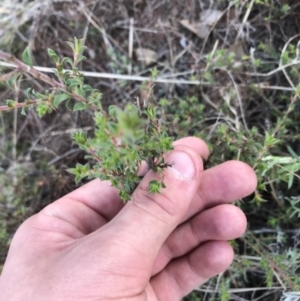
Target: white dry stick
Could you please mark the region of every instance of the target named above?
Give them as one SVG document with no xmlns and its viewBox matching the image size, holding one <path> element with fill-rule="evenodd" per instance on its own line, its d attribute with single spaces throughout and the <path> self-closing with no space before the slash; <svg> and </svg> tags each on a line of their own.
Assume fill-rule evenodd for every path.
<svg viewBox="0 0 300 301">
<path fill-rule="evenodd" d="M 111 43 L 110 43 L 106 34 L 106 32 L 103 26 L 102 27 L 99 25 L 97 23 L 94 19 L 93 17 L 93 13 L 89 10 L 86 8 L 82 10 L 83 13 L 86 17 L 90 23 L 91 24 L 102 34 L 103 39 L 106 49 L 106 51 L 112 47 Z"/>
<path fill-rule="evenodd" d="M 128 52 L 130 63 L 129 61 L 128 72 L 130 75 L 132 72 L 132 62 L 133 48 L 133 44 L 134 28 L 134 19 L 132 18 L 130 18 L 129 25 L 130 26 L 129 33 L 129 47 Z"/>
<path fill-rule="evenodd" d="M 216 51 L 218 47 L 219 41 L 220 40 L 216 40 L 216 41 L 212 50 L 210 54 L 210 57 L 213 58 Z M 211 64 L 212 63 L 208 62 L 205 68 L 205 72 L 207 72 L 209 69 Z"/>
<path fill-rule="evenodd" d="M 175 84 L 190 85 L 194 85 L 211 86 L 211 83 L 198 80 L 187 80 L 176 78 L 169 78 L 159 77 L 153 80 L 153 78 L 149 77 L 134 75 L 124 75 L 107 73 L 103 73 L 84 71 L 79 71 L 83 76 L 90 77 L 109 79 L 132 81 L 136 81 L 140 82 L 151 81 L 155 83 Z M 294 91 L 294 89 L 290 87 L 278 86 L 273 86 L 263 83 L 255 84 L 251 86 L 261 89 L 271 90 L 290 91 Z M 38 71 L 46 73 L 55 73 L 55 69 L 47 67 L 33 66 L 32 68 Z M 14 64 L 8 63 L 0 61 L 0 66 L 4 67 L 13 68 L 19 68 Z M 63 72 L 71 72 L 71 70 L 63 70 Z M 249 86 L 246 84 L 240 84 L 240 86 Z"/>
<path fill-rule="evenodd" d="M 255 0 L 251 0 L 251 1 L 245 14 L 242 22 L 243 24 L 247 24 L 245 23 L 247 22 L 252 9 L 254 4 Z"/>
<path fill-rule="evenodd" d="M 300 37 L 300 35 L 299 34 L 290 38 L 286 44 L 284 46 L 281 53 L 280 59 L 280 63 L 279 67 L 282 67 L 283 57 L 284 53 L 286 52 L 288 47 L 292 41 L 293 40 Z M 293 82 L 284 68 L 282 70 L 286 78 L 290 85 L 293 89 L 295 91 L 297 90 Z M 298 61 L 297 57 L 296 56 L 295 61 Z"/>
<path fill-rule="evenodd" d="M 300 299 L 300 292 L 287 292 L 283 293 L 282 297 L 281 297 L 280 301 L 299 301 Z"/>
<path fill-rule="evenodd" d="M 242 119 L 244 124 L 245 129 L 248 131 L 248 127 L 246 122 L 245 113 L 243 106 L 243 104 L 239 90 L 238 86 L 235 81 L 233 76 L 232 76 L 231 72 L 226 70 L 227 69 L 222 69 L 227 73 L 231 80 L 233 84 L 236 91 L 237 98 L 239 103 L 241 114 Z"/>
</svg>

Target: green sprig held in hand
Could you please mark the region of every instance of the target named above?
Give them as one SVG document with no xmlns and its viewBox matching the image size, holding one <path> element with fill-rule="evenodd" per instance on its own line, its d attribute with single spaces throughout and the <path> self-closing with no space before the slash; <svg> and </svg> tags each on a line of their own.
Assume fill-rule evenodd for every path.
<svg viewBox="0 0 300 301">
<path fill-rule="evenodd" d="M 167 133 L 162 124 L 158 107 L 151 105 L 145 100 L 142 106 L 138 100 L 136 105 L 131 103 L 126 105 L 124 109 L 114 105 L 109 106 L 106 112 L 102 107 L 101 100 L 102 96 L 101 92 L 84 83 L 83 78 L 78 69 L 78 64 L 85 58 L 83 54 L 85 49 L 84 40 L 75 38 L 73 42 L 67 42 L 74 54 L 73 60 L 66 58 L 60 59 L 52 49 L 48 50 L 49 56 L 53 59 L 57 69 L 56 76 L 66 87 L 66 91 L 57 93 L 52 103 L 56 108 L 63 102 L 70 108 L 70 100 L 75 98 L 77 102 L 73 107 L 73 111 L 90 109 L 94 111 L 95 132 L 93 137 L 87 137 L 84 132 L 73 133 L 73 138 L 82 150 L 87 152 L 86 159 L 90 160 L 86 165 L 79 164 L 69 170 L 75 177 L 76 183 L 85 178 L 99 178 L 103 180 L 110 180 L 111 184 L 119 190 L 119 195 L 125 202 L 129 200 L 134 190 L 141 180 L 138 175 L 138 171 L 143 161 L 147 162 L 149 169 L 162 174 L 163 169 L 172 165 L 168 162 L 164 162 L 164 154 L 173 148 L 173 140 Z M 149 193 L 159 193 L 165 186 L 162 175 L 160 179 L 149 183 Z M 70 64 L 72 72 L 63 72 L 62 64 Z"/>
<path fill-rule="evenodd" d="M 83 132 L 78 132 L 73 134 L 73 138 L 80 148 L 84 150 L 88 153 L 87 158 L 93 160 L 93 164 L 89 163 L 85 165 L 78 164 L 75 168 L 68 170 L 75 175 L 77 182 L 84 178 L 99 178 L 102 180 L 110 180 L 113 186 L 119 190 L 119 195 L 125 202 L 131 199 L 131 195 L 141 179 L 138 175 L 138 170 L 141 165 L 142 161 L 146 161 L 149 168 L 161 174 L 163 169 L 172 165 L 168 162 L 164 162 L 164 154 L 173 148 L 172 144 L 173 140 L 165 131 L 158 116 L 157 108 L 150 105 L 141 106 L 139 105 L 129 104 L 123 109 L 113 105 L 108 108 L 108 115 L 104 112 L 96 112 L 94 118 L 96 127 L 94 137 L 88 139 Z M 149 182 L 149 193 L 159 193 L 165 186 L 162 175 L 160 180 Z"/>
</svg>

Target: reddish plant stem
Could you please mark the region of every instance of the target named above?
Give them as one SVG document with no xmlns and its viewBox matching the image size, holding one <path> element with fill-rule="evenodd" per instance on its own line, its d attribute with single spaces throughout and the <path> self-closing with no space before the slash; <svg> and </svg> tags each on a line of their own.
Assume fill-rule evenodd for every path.
<svg viewBox="0 0 300 301">
<path fill-rule="evenodd" d="M 5 81 L 6 81 L 13 75 L 19 71 L 17 70 L 18 69 L 14 70 L 8 73 L 4 74 L 1 76 L 0 77 L 0 82 Z"/>
<path fill-rule="evenodd" d="M 12 63 L 16 66 L 16 68 L 22 72 L 30 74 L 31 76 L 44 82 L 59 90 L 63 91 L 70 94 L 73 98 L 80 102 L 86 103 L 87 105 L 87 100 L 83 97 L 77 93 L 68 91 L 68 90 L 64 83 L 55 80 L 43 73 L 27 65 L 21 61 L 17 59 L 14 55 L 4 52 L 0 50 L 0 60 Z M 20 103 L 16 104 L 13 108 L 6 106 L 0 106 L 0 111 L 5 111 L 10 110 L 16 108 L 21 108 L 26 107 L 30 104 L 37 104 L 36 100 L 35 102 L 25 103 Z M 17 71 L 15 70 L 11 72 L 0 77 L 0 81 L 4 81 L 8 79 L 12 75 Z M 89 105 L 93 110 L 98 111 L 97 107 L 90 104 Z"/>
<path fill-rule="evenodd" d="M 61 90 L 66 90 L 66 86 L 63 84 L 55 80 L 33 68 L 27 65 L 19 60 L 14 56 L 11 54 L 6 53 L 0 50 L 0 59 L 14 64 L 20 71 L 28 73 L 34 77 L 34 78 L 39 79 L 44 82 L 47 83 L 53 87 L 54 87 Z"/>
<path fill-rule="evenodd" d="M 5 111 L 13 110 L 16 109 L 25 108 L 31 105 L 36 105 L 38 101 L 36 100 L 32 100 L 25 102 L 21 103 L 17 103 L 12 106 L 14 107 L 10 107 L 6 105 L 0 106 L 0 112 Z"/>
</svg>

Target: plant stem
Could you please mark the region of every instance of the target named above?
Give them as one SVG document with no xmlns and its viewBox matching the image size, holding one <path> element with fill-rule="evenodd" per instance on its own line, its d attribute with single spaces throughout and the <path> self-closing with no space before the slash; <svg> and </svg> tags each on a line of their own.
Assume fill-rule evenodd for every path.
<svg viewBox="0 0 300 301">
<path fill-rule="evenodd" d="M 16 65 L 17 69 L 21 70 L 20 71 L 28 73 L 34 77 L 34 78 L 39 79 L 55 88 L 62 90 L 66 90 L 66 86 L 64 84 L 60 83 L 46 75 L 47 74 L 42 73 L 35 69 L 27 65 L 21 61 L 11 54 L 6 53 L 0 50 L 0 59 L 6 61 L 6 62 L 10 62 Z"/>
<path fill-rule="evenodd" d="M 18 70 L 22 71 L 22 72 L 30 74 L 31 76 L 44 82 L 59 90 L 63 91 L 71 95 L 75 99 L 80 102 L 88 104 L 91 109 L 98 111 L 97 107 L 87 103 L 86 99 L 77 93 L 68 90 L 64 83 L 59 82 L 51 78 L 47 75 L 27 65 L 12 55 L 7 53 L 0 50 L 0 59 L 14 64 Z M 11 108 L 7 106 L 0 106 L 0 111 L 5 111 L 10 110 L 16 108 L 21 108 L 37 104 L 37 101 L 32 100 L 32 101 L 24 103 L 18 103 Z M 12 75 L 16 72 L 14 71 L 4 75 L 5 76 L 0 77 L 0 81 L 4 81 L 8 79 Z"/>
<path fill-rule="evenodd" d="M 24 108 L 28 107 L 32 105 L 36 105 L 38 101 L 36 100 L 32 100 L 25 102 L 21 103 L 17 103 L 12 107 L 10 107 L 6 105 L 0 106 L 0 112 L 5 111 L 7 111 L 17 109 Z"/>
</svg>

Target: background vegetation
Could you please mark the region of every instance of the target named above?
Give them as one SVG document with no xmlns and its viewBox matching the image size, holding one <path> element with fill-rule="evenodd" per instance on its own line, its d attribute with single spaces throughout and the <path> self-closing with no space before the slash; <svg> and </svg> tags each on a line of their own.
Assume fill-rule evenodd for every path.
<svg viewBox="0 0 300 301">
<path fill-rule="evenodd" d="M 300 300 L 296 292 L 300 290 L 299 269 L 300 227 L 300 193 L 299 172 L 300 168 L 299 113 L 299 75 L 300 3 L 292 0 L 181 1 L 173 0 L 148 0 L 78 1 L 58 0 L 46 1 L 34 0 L 30 1 L 2 0 L 0 8 L 0 50 L 13 54 L 25 63 L 41 67 L 55 67 L 55 60 L 48 55 L 47 48 L 53 49 L 59 57 L 73 57 L 74 51 L 66 43 L 76 37 L 85 39 L 85 60 L 75 66 L 87 72 L 82 81 L 102 93 L 102 106 L 117 105 L 122 107 L 145 99 L 157 107 L 163 124 L 173 138 L 194 135 L 203 138 L 210 146 L 212 155 L 206 164 L 207 168 L 229 159 L 242 160 L 253 166 L 259 179 L 259 186 L 251 197 L 235 202 L 247 214 L 248 229 L 244 237 L 232 243 L 237 254 L 231 268 L 194 291 L 186 300 L 271 300 Z M 9 244 L 15 230 L 23 220 L 43 207 L 76 187 L 73 175 L 66 170 L 87 162 L 83 148 L 72 142 L 72 133 L 82 129 L 90 138 L 95 133 L 94 110 L 88 106 L 70 110 L 62 105 L 41 117 L 48 110 L 43 101 L 24 115 L 16 108 L 29 98 L 37 100 L 42 97 L 37 94 L 28 96 L 28 87 L 45 96 L 52 85 L 31 73 L 19 72 L 4 65 L 5 56 L 0 54 L 0 110 L 5 110 L 0 116 L 0 269 L 4 261 Z M 72 108 L 77 100 L 75 91 L 71 100 Z M 6 61 L 16 62 L 6 56 Z M 6 105 L 13 107 L 8 112 Z"/>
</svg>

